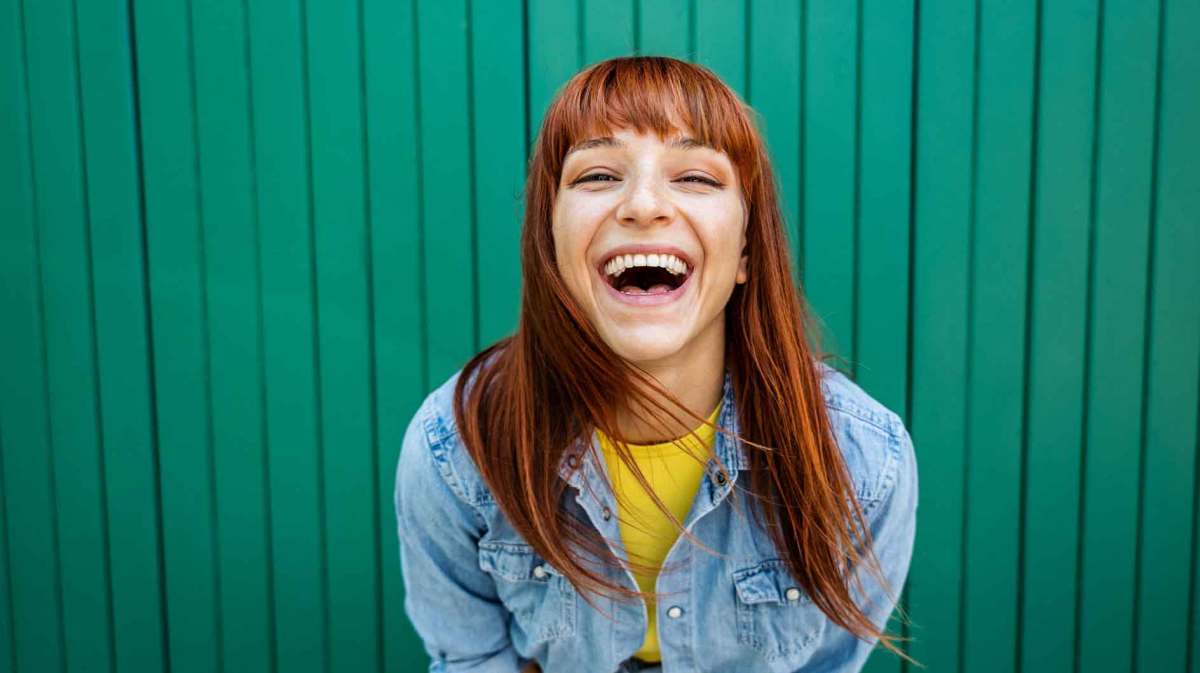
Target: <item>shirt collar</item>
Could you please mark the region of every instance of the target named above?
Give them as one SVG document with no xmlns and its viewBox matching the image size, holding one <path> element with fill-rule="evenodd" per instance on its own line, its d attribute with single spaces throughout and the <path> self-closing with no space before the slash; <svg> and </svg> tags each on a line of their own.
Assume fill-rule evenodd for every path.
<svg viewBox="0 0 1200 673">
<path fill-rule="evenodd" d="M 599 474 L 601 468 L 595 464 L 595 457 L 599 455 L 599 448 L 594 445 L 598 440 L 593 431 L 588 438 L 579 438 L 561 456 L 558 467 L 558 474 L 572 486 L 579 488 L 582 476 L 592 477 Z M 721 432 L 717 432 L 714 441 L 714 451 L 724 465 L 731 470 L 736 471 L 749 468 L 749 463 L 743 442 L 734 439 Z M 737 411 L 730 370 L 726 367 L 723 377 L 722 400 L 721 410 L 718 416 L 718 426 L 736 434 L 740 433 Z M 589 440 L 593 445 L 594 451 L 590 452 L 585 449 Z"/>
</svg>

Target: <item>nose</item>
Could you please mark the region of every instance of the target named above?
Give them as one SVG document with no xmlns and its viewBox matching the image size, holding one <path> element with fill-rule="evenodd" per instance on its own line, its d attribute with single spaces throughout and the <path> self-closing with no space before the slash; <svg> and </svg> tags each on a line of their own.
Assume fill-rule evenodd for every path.
<svg viewBox="0 0 1200 673">
<path fill-rule="evenodd" d="M 617 209 L 616 216 L 621 224 L 628 226 L 649 226 L 669 223 L 675 216 L 674 207 L 660 179 L 655 175 L 645 173 L 635 179 Z"/>
</svg>

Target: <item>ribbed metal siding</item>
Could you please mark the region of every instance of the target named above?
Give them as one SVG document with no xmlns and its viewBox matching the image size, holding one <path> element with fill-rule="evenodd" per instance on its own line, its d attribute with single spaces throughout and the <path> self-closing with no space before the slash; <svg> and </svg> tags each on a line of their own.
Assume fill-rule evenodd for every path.
<svg viewBox="0 0 1200 673">
<path fill-rule="evenodd" d="M 403 429 L 425 392 L 515 325 L 520 283 L 517 247 L 524 165 L 546 105 L 566 78 L 588 62 L 634 52 L 691 58 L 710 66 L 757 109 L 773 154 L 802 282 L 847 370 L 872 394 L 904 415 L 916 440 L 922 485 L 917 547 L 904 601 L 915 624 L 910 652 L 936 671 L 1200 671 L 1196 640 L 1197 438 L 1200 374 L 1200 2 L 1078 1 L 639 2 L 298 0 L 113 2 L 0 0 L 0 581 L 0 668 L 18 671 L 407 671 L 424 667 L 424 653 L 404 618 L 391 505 L 392 473 Z M 867 670 L 899 671 L 898 659 L 880 653 Z"/>
</svg>

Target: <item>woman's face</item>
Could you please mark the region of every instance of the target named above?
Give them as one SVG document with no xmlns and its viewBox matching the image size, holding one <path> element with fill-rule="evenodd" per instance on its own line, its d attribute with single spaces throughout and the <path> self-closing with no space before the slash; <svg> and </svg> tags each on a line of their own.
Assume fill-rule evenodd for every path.
<svg viewBox="0 0 1200 673">
<path fill-rule="evenodd" d="M 553 232 L 559 273 L 606 343 L 625 360 L 644 365 L 688 360 L 689 349 L 717 330 L 723 338 L 724 310 L 735 285 L 746 281 L 745 234 L 748 217 L 736 170 L 726 154 L 691 141 L 686 131 L 660 141 L 652 131 L 642 134 L 622 128 L 609 137 L 586 139 L 567 153 L 553 210 Z"/>
</svg>

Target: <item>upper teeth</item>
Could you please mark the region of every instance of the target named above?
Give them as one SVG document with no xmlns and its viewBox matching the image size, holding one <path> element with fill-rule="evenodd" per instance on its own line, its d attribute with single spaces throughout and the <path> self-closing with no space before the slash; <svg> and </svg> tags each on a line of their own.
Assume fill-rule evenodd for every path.
<svg viewBox="0 0 1200 673">
<path fill-rule="evenodd" d="M 605 265 L 604 270 L 607 275 L 616 275 L 631 267 L 661 267 L 677 275 L 687 273 L 687 264 L 673 254 L 661 253 L 651 253 L 649 254 L 628 254 L 616 256 Z"/>
</svg>

